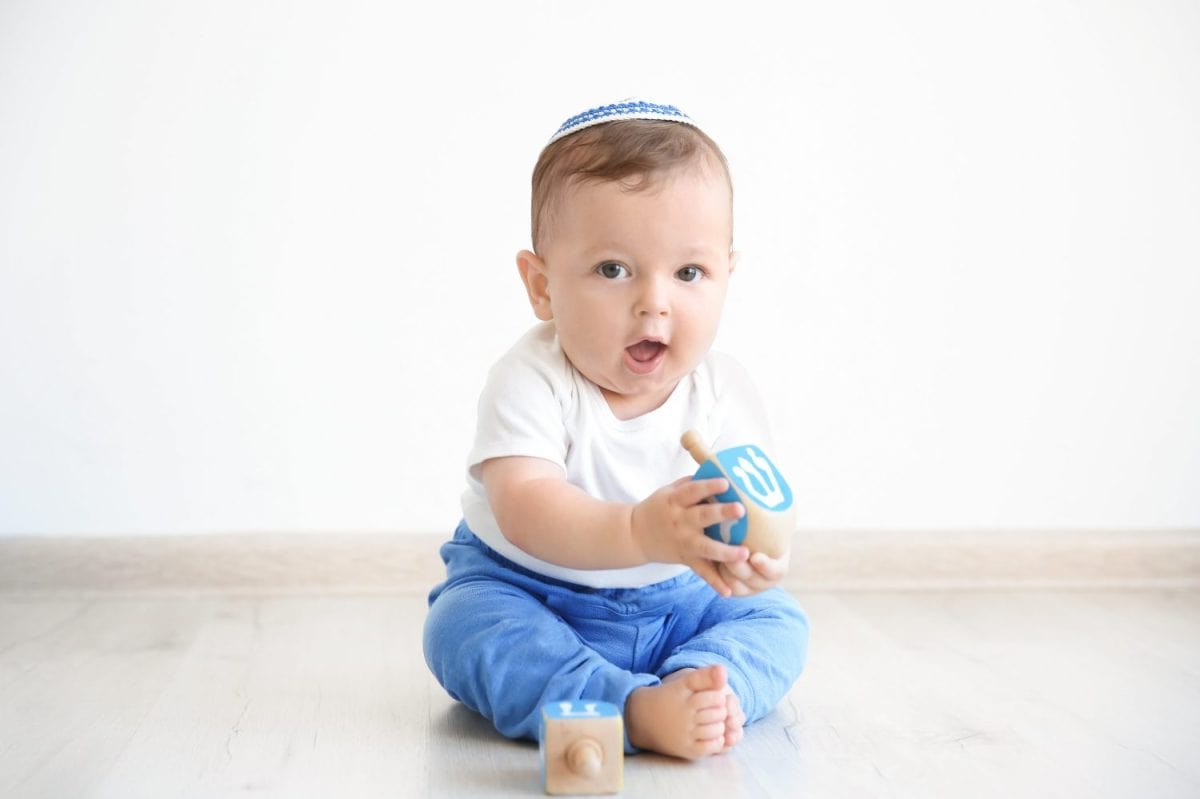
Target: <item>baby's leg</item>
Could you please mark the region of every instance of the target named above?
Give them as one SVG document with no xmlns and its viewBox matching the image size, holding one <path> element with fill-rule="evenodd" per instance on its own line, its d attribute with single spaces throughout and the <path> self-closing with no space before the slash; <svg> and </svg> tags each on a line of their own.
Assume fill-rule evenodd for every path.
<svg viewBox="0 0 1200 799">
<path fill-rule="evenodd" d="M 723 599 L 714 597 L 696 620 L 696 627 L 688 633 L 686 624 L 675 632 L 684 632 L 683 640 L 676 643 L 658 669 L 660 675 L 671 674 L 682 669 L 718 664 L 726 666 L 729 686 L 735 700 L 729 704 L 726 746 L 732 746 L 741 736 L 741 724 L 752 722 L 768 714 L 790 689 L 802 670 L 807 653 L 808 621 L 795 599 L 782 590 L 774 589 L 749 597 Z"/>
<path fill-rule="evenodd" d="M 540 705 L 550 701 L 586 698 L 607 701 L 622 707 L 635 688 L 660 682 L 654 675 L 632 673 L 615 666 L 581 642 L 576 632 L 526 590 L 500 580 L 472 579 L 452 582 L 437 590 L 427 618 L 424 637 L 425 656 L 430 669 L 451 696 L 491 720 L 499 732 L 507 736 L 537 739 Z"/>
<path fill-rule="evenodd" d="M 725 668 L 718 664 L 698 669 L 686 669 L 667 676 L 660 685 L 638 688 L 630 695 L 625 707 L 625 719 L 630 742 L 637 747 L 687 759 L 695 759 L 725 750 L 729 707 Z"/>
</svg>

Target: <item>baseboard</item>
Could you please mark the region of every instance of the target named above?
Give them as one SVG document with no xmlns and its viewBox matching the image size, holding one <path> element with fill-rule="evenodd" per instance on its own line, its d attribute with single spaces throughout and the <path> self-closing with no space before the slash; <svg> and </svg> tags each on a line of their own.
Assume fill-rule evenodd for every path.
<svg viewBox="0 0 1200 799">
<path fill-rule="evenodd" d="M 1200 587 L 1200 530 L 1090 531 L 993 531 L 878 532 L 824 533 L 798 536 L 792 562 L 793 586 L 827 589 L 928 589 L 1081 588 Z"/>
<path fill-rule="evenodd" d="M 446 536 L 421 534 L 222 534 L 202 536 L 44 537 L 0 537 L 0 591 L 8 594 L 281 593 L 424 593 L 441 578 L 441 564 L 436 551 Z M 807 532 L 797 533 L 786 587 L 796 591 L 837 590 L 1074 588 L 1200 588 L 1200 530 L 1171 531 L 1133 531 Z"/>
</svg>

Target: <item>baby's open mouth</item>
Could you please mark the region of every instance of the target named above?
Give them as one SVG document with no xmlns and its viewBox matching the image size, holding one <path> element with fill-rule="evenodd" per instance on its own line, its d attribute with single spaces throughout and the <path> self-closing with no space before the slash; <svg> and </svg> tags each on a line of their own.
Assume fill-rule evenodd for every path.
<svg viewBox="0 0 1200 799">
<path fill-rule="evenodd" d="M 643 374 L 653 371 L 660 361 L 667 348 L 666 344 L 658 341 L 642 340 L 626 348 L 626 362 L 628 367 L 636 373 Z"/>
<path fill-rule="evenodd" d="M 643 340 L 627 348 L 627 350 L 635 361 L 642 362 L 647 362 L 652 360 L 667 346 L 661 342 L 647 340 Z"/>
</svg>

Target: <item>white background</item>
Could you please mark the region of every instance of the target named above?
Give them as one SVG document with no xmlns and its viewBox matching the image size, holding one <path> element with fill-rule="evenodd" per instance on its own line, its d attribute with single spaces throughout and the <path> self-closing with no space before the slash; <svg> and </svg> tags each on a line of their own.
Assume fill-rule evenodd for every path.
<svg viewBox="0 0 1200 799">
<path fill-rule="evenodd" d="M 1200 8 L 1195 1 L 1053 2 L 606 3 L 162 2 L 4 0 L 0 15 L 0 533 L 170 533 L 244 531 L 447 531 L 456 521 L 476 397 L 488 366 L 532 321 L 512 258 L 528 241 L 528 179 L 539 148 L 563 119 L 591 105 L 636 95 L 680 105 L 726 149 L 736 182 L 736 244 L 746 255 L 735 278 L 719 344 L 750 367 L 772 413 L 777 453 L 799 498 L 800 524 L 809 529 L 1195 528 L 1200 526 Z"/>
</svg>

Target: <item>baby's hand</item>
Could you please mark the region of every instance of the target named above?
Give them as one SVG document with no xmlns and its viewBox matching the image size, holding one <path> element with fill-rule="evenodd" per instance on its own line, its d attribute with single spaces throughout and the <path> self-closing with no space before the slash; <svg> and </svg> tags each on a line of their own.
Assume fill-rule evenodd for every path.
<svg viewBox="0 0 1200 799">
<path fill-rule="evenodd" d="M 744 561 L 717 564 L 719 575 L 731 588 L 733 596 L 747 596 L 764 591 L 775 586 L 786 576 L 789 566 L 789 557 L 786 553 L 782 558 L 774 559 L 759 551 Z"/>
<path fill-rule="evenodd" d="M 658 490 L 633 508 L 631 525 L 634 542 L 641 550 L 647 561 L 686 564 L 724 597 L 732 596 L 734 590 L 717 568 L 724 564 L 744 563 L 750 554 L 746 547 L 728 545 L 710 538 L 703 533 L 704 528 L 724 520 L 740 518 L 746 512 L 740 503 L 710 503 L 703 500 L 728 490 L 728 481 L 723 478 L 699 480 L 684 477 Z"/>
</svg>

